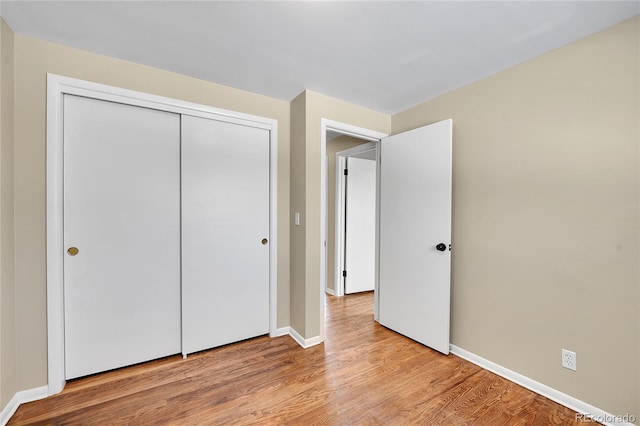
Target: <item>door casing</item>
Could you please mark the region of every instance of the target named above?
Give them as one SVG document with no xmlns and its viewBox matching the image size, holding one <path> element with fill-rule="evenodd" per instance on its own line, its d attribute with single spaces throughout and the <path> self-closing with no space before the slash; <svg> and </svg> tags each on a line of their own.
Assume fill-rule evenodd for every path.
<svg viewBox="0 0 640 426">
<path fill-rule="evenodd" d="M 52 74 L 47 74 L 47 104 L 46 165 L 47 169 L 46 202 L 47 305 L 48 367 L 48 395 L 59 393 L 65 387 L 64 358 L 64 314 L 63 291 L 64 278 L 63 271 L 64 248 L 63 241 L 64 230 L 63 225 L 63 95 L 68 94 L 127 104 L 171 112 L 196 116 L 266 129 L 270 131 L 270 175 L 269 192 L 270 206 L 269 231 L 270 237 L 269 252 L 269 332 L 273 338 L 277 335 L 277 147 L 277 120 L 268 118 L 235 112 L 203 105 Z"/>
</svg>

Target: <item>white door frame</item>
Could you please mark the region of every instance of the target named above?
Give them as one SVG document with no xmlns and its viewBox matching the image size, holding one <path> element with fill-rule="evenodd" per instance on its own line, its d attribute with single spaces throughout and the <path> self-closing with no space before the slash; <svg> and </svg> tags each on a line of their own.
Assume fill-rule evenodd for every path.
<svg viewBox="0 0 640 426">
<path fill-rule="evenodd" d="M 51 74 L 47 74 L 47 95 L 46 178 L 46 206 L 47 300 L 48 366 L 48 391 L 50 395 L 61 392 L 65 384 L 64 355 L 63 252 L 63 207 L 63 94 L 70 94 L 154 109 L 267 129 L 270 133 L 270 183 L 269 266 L 270 305 L 269 322 L 270 336 L 275 337 L 277 333 L 277 143 L 277 120 L 240 113 L 188 102 Z"/>
<path fill-rule="evenodd" d="M 328 130 L 345 135 L 377 143 L 383 138 L 388 136 L 388 134 L 324 118 L 321 118 L 321 159 L 325 158 L 327 154 L 327 143 L 326 134 Z M 325 341 L 325 304 L 326 282 L 326 273 L 321 273 L 319 286 L 320 296 L 320 342 Z M 320 253 L 324 253 L 324 243 L 327 234 L 326 221 L 321 220 Z M 320 190 L 322 194 L 327 185 L 328 178 L 326 169 L 321 166 L 321 186 Z M 326 197 L 321 197 L 321 217 L 326 217 L 328 205 Z M 326 271 L 326 256 L 320 255 L 320 271 Z M 374 318 L 377 319 L 377 296 L 374 298 Z M 375 286 L 377 295 L 378 283 L 377 258 L 376 260 L 376 281 Z M 379 249 L 378 239 L 376 234 L 376 258 L 378 257 Z M 379 189 L 379 182 L 380 176 L 378 171 L 377 176 L 377 186 Z M 379 150 L 377 150 L 376 161 L 379 162 Z M 379 206 L 378 204 L 375 209 L 378 210 Z M 376 227 L 378 227 L 377 220 L 376 218 Z"/>
<path fill-rule="evenodd" d="M 335 237 L 334 241 L 335 245 L 334 254 L 335 254 L 334 295 L 339 297 L 345 295 L 344 280 L 341 272 L 345 269 L 344 261 L 345 245 L 344 235 L 345 223 L 345 176 L 343 171 L 347 165 L 347 158 L 352 157 L 356 157 L 360 154 L 373 150 L 377 150 L 378 146 L 377 142 L 369 142 L 336 153 L 335 188 Z"/>
</svg>

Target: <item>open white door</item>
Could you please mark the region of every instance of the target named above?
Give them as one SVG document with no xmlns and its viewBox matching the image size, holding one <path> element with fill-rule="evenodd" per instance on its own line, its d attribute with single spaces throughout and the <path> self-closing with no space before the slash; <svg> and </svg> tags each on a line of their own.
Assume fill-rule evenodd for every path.
<svg viewBox="0 0 640 426">
<path fill-rule="evenodd" d="M 382 325 L 445 354 L 449 354 L 450 302 L 450 289 L 451 195 L 452 119 L 440 122 L 383 139 L 381 145 L 380 212 L 379 305 L 379 321 Z"/>
<path fill-rule="evenodd" d="M 375 263 L 376 249 L 375 245 L 376 229 L 376 161 L 352 157 L 347 159 L 347 166 L 348 172 L 346 190 L 345 252 L 345 294 L 368 291 L 373 291 L 375 282 Z"/>
</svg>

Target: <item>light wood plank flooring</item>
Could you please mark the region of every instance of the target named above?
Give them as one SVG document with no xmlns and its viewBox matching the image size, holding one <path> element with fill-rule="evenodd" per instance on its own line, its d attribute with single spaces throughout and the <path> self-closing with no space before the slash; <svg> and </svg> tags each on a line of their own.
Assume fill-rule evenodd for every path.
<svg viewBox="0 0 640 426">
<path fill-rule="evenodd" d="M 373 321 L 372 292 L 339 298 L 327 297 L 326 333 L 327 342 L 304 351 L 288 336 L 273 339 L 262 337 L 191 355 L 187 360 L 174 356 L 69 382 L 61 394 L 21 406 L 10 421 L 10 425 L 166 425 L 242 425 L 247 424 L 274 425 L 414 425 L 577 425 L 574 412 L 453 355 L 445 356 L 384 328 Z"/>
</svg>

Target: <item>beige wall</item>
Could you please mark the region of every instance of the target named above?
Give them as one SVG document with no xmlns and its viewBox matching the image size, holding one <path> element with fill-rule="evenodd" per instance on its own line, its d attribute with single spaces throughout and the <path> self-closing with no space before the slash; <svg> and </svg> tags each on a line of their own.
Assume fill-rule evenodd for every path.
<svg viewBox="0 0 640 426">
<path fill-rule="evenodd" d="M 305 193 L 306 173 L 305 175 L 306 163 L 305 138 L 306 130 L 306 92 L 303 92 L 291 102 L 290 116 L 291 120 L 291 201 L 290 205 L 291 239 L 290 245 L 291 249 L 290 278 L 291 282 L 290 291 L 290 311 L 291 327 L 299 333 L 303 333 L 305 329 L 305 302 L 306 298 L 305 275 L 306 254 L 304 248 L 306 233 L 305 219 L 306 215 Z M 300 226 L 293 225 L 295 212 L 300 214 Z"/>
<path fill-rule="evenodd" d="M 368 141 L 343 135 L 329 141 L 327 141 L 326 151 L 328 159 L 328 180 L 327 203 L 328 224 L 327 229 L 327 288 L 331 290 L 335 291 L 335 231 L 335 201 L 336 169 L 336 153 L 368 142 Z"/>
<path fill-rule="evenodd" d="M 289 103 L 172 73 L 22 36 L 15 35 L 15 215 L 16 269 L 17 371 L 18 389 L 30 389 L 47 383 L 46 299 L 45 262 L 45 171 L 46 73 L 52 73 L 101 83 L 276 119 L 278 125 L 278 326 L 289 326 L 289 220 L 289 118 Z"/>
<path fill-rule="evenodd" d="M 14 171 L 13 160 L 14 76 L 14 37 L 13 33 L 4 20 L 0 18 L 0 409 L 6 405 L 16 392 L 16 343 L 14 257 L 14 210 L 13 177 Z"/>
<path fill-rule="evenodd" d="M 639 140 L 640 19 L 636 18 L 393 116 L 393 134 L 447 118 L 453 118 L 454 176 L 452 326 L 452 343 L 613 414 L 632 414 L 640 419 L 639 363 L 639 283 Z M 577 352 L 577 373 L 560 367 L 561 348 Z"/>
<path fill-rule="evenodd" d="M 296 240 L 292 239 L 291 249 L 293 253 L 304 252 L 304 261 L 299 263 L 293 259 L 291 264 L 292 270 L 291 291 L 293 304 L 293 295 L 304 293 L 304 306 L 297 306 L 296 309 L 304 309 L 304 327 L 297 323 L 291 325 L 305 338 L 312 338 L 320 335 L 320 254 L 321 244 L 320 233 L 321 145 L 321 119 L 325 118 L 384 133 L 389 133 L 391 125 L 391 117 L 387 115 L 307 90 L 293 101 L 301 112 L 296 119 L 304 118 L 304 139 L 292 139 L 292 153 L 298 152 L 300 157 L 292 155 L 292 160 L 304 158 L 305 169 L 292 169 L 292 207 L 303 209 L 305 214 L 301 214 L 301 226 L 292 228 L 305 228 L 301 230 L 292 230 L 303 236 Z"/>
</svg>

